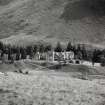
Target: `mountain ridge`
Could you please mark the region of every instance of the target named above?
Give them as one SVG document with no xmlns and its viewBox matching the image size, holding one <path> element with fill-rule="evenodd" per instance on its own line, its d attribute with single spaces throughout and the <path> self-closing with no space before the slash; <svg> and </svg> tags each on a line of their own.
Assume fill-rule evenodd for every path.
<svg viewBox="0 0 105 105">
<path fill-rule="evenodd" d="M 61 42 L 70 41 L 74 43 L 89 43 L 105 45 L 105 27 L 104 29 L 105 23 L 105 19 L 104 12 L 98 12 L 98 10 L 95 11 L 95 10 L 91 8 L 90 4 L 88 4 L 87 0 L 22 0 L 10 0 L 12 1 L 8 4 L 1 6 L 0 7 L 2 11 L 0 11 L 0 37 L 1 39 L 5 38 L 8 39 L 7 37 L 13 36 L 18 37 L 22 33 L 24 33 L 24 35 L 33 36 L 33 40 L 38 39 L 36 40 L 41 39 L 45 41 L 50 42 L 53 44 L 54 42 L 61 41 Z"/>
</svg>

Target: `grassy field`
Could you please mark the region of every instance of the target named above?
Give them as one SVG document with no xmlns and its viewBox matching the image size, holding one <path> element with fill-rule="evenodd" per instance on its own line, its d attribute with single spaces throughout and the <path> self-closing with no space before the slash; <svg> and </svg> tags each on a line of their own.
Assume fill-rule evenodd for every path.
<svg viewBox="0 0 105 105">
<path fill-rule="evenodd" d="M 1 74 L 0 75 L 0 105 L 104 105 L 105 101 L 105 80 L 103 79 L 99 79 L 101 80 L 96 79 L 91 81 L 87 80 L 83 80 L 70 77 L 71 76 L 67 73 L 63 73 L 51 71 L 50 72 L 44 71 L 34 71 L 34 73 L 27 75 L 19 74 L 10 72 L 5 75 Z"/>
<path fill-rule="evenodd" d="M 64 66 L 60 69 L 49 69 L 44 66 L 38 65 L 37 63 L 33 63 L 28 61 L 23 61 L 25 62 L 20 61 L 22 62 L 16 62 L 15 65 L 11 65 L 3 64 L 0 65 L 0 71 L 5 71 L 4 73 L 0 73 L 0 105 L 104 105 L 105 101 L 105 77 L 99 72 L 103 70 L 103 74 L 105 73 L 102 68 L 91 68 L 87 66 L 79 65 L 68 65 Z M 29 74 L 25 74 L 13 72 L 17 67 L 18 70 L 18 66 L 19 67 L 24 70 L 27 69 L 29 72 Z M 89 76 L 87 80 L 85 80 L 82 78 L 80 77 L 85 73 L 81 73 L 83 72 L 83 70 L 89 74 L 87 75 L 93 75 L 93 77 Z M 97 74 L 100 74 L 100 78 L 98 77 L 97 79 Z"/>
</svg>

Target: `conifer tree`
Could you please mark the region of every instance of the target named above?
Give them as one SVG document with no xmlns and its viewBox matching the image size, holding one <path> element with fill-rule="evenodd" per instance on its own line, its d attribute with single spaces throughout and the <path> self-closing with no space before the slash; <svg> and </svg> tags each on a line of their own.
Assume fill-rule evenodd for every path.
<svg viewBox="0 0 105 105">
<path fill-rule="evenodd" d="M 74 49 L 73 48 L 71 44 L 71 42 L 69 42 L 67 46 L 66 51 L 70 51 Z"/>
<path fill-rule="evenodd" d="M 26 59 L 27 53 L 26 54 L 26 49 L 25 48 L 21 48 L 21 59 Z"/>
<path fill-rule="evenodd" d="M 42 53 L 44 52 L 45 48 L 43 44 L 42 44 L 40 45 L 39 46 L 39 52 Z"/>
<path fill-rule="evenodd" d="M 45 47 L 45 52 L 51 51 L 52 47 L 50 44 Z"/>
<path fill-rule="evenodd" d="M 20 49 L 21 48 L 17 47 L 16 58 L 16 60 L 20 60 Z"/>
<path fill-rule="evenodd" d="M 77 51 L 81 51 L 81 45 L 79 43 L 77 46 Z"/>
<path fill-rule="evenodd" d="M 38 46 L 36 45 L 34 45 L 33 49 L 34 55 L 38 50 Z"/>
<path fill-rule="evenodd" d="M 92 59 L 92 65 L 94 66 L 95 61 L 96 63 L 97 55 L 97 51 L 96 48 L 93 52 Z"/>
<path fill-rule="evenodd" d="M 3 50 L 3 46 L 4 48 L 3 42 L 0 41 L 0 50 L 4 51 Z"/>
<path fill-rule="evenodd" d="M 55 51 L 58 52 L 62 52 L 63 50 L 61 45 L 60 42 L 58 42 L 55 48 Z"/>
<path fill-rule="evenodd" d="M 8 60 L 11 60 L 11 56 L 12 52 L 10 47 L 8 53 Z"/>
<path fill-rule="evenodd" d="M 27 46 L 26 49 L 27 56 L 28 55 L 30 55 L 31 46 Z"/>
<path fill-rule="evenodd" d="M 34 46 L 30 46 L 32 45 L 28 46 L 27 45 L 26 52 L 28 56 L 29 54 L 30 59 L 32 59 L 33 58 L 35 49 Z"/>
<path fill-rule="evenodd" d="M 34 47 L 32 45 L 30 48 L 30 52 L 29 56 L 30 54 L 30 58 L 31 60 L 34 56 Z"/>
<path fill-rule="evenodd" d="M 84 44 L 81 49 L 82 54 L 82 58 L 85 60 L 87 60 L 87 52 Z"/>
</svg>

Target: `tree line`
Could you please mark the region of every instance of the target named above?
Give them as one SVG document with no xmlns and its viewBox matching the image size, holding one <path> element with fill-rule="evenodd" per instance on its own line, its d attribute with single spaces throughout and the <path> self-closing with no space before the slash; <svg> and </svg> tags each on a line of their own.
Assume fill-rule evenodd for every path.
<svg viewBox="0 0 105 105">
<path fill-rule="evenodd" d="M 59 41 L 54 48 L 53 48 L 51 44 L 43 45 L 45 44 L 34 45 L 30 45 L 25 47 L 11 46 L 9 43 L 8 45 L 4 44 L 2 43 L 4 42 L 0 42 L 0 47 L 1 55 L 0 54 L 1 59 L 4 55 L 5 54 L 9 55 L 8 56 L 8 60 L 9 60 L 13 61 L 14 59 L 13 58 L 13 54 L 17 55 L 16 56 L 15 60 L 17 60 L 26 59 L 28 54 L 29 56 L 29 58 L 32 59 L 37 52 L 42 53 L 54 50 L 54 51 L 58 52 L 69 51 L 73 51 L 74 53 L 74 59 L 85 60 L 93 62 L 93 63 L 98 62 L 105 62 L 105 49 L 103 50 L 98 49 L 88 50 L 85 45 L 86 44 L 80 44 L 74 45 L 70 42 L 68 42 L 67 47 L 66 45 L 65 49 Z"/>
<path fill-rule="evenodd" d="M 50 44 L 48 45 L 41 44 L 37 45 L 30 45 L 25 47 L 19 46 L 21 47 L 17 46 L 13 46 L 9 44 L 2 44 L 4 43 L 0 41 L 0 55 L 1 53 L 0 58 L 4 58 L 3 57 L 6 53 L 8 56 L 8 60 L 13 60 L 13 55 L 15 54 L 16 55 L 16 59 L 14 60 L 18 60 L 25 59 L 27 58 L 27 54 L 31 60 L 37 52 L 41 52 L 40 53 L 51 51 L 52 47 Z"/>
</svg>

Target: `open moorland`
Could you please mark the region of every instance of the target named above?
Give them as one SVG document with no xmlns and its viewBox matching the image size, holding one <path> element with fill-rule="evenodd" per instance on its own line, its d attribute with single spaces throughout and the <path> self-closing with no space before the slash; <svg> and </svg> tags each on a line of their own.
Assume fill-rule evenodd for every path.
<svg viewBox="0 0 105 105">
<path fill-rule="evenodd" d="M 51 64 L 47 64 L 47 66 L 46 67 L 44 62 L 44 64 L 38 64 L 38 63 L 26 60 L 27 61 L 20 61 L 10 65 L 6 64 L 0 64 L 0 72 L 1 70 L 0 77 L 0 105 L 104 105 L 105 103 L 105 72 L 104 68 L 100 67 L 96 68 L 97 67 L 93 67 L 81 65 L 66 65 L 59 69 L 49 69 L 48 66 L 49 65 L 53 67 L 56 65 Z M 23 73 L 16 72 L 21 68 L 23 72 Z M 87 78 L 83 78 L 85 74 L 87 74 Z M 24 71 L 28 71 L 28 74 L 25 74 Z M 3 71 L 6 70 L 5 72 Z"/>
</svg>

